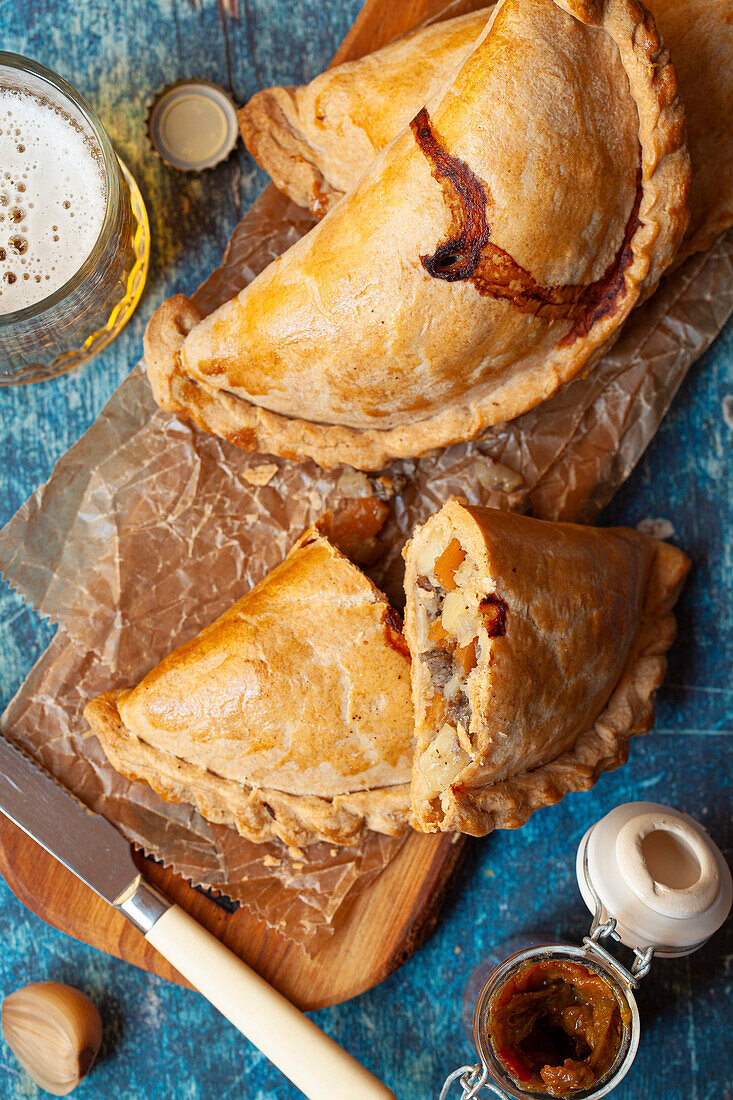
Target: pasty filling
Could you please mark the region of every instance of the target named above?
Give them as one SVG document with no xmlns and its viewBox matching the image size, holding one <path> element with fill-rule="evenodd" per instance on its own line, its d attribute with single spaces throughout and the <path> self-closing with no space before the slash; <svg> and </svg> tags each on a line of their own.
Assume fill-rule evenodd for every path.
<svg viewBox="0 0 733 1100">
<path fill-rule="evenodd" d="M 426 718 L 433 735 L 419 762 L 424 784 L 423 795 L 430 800 L 447 788 L 472 758 L 472 698 L 475 673 L 490 656 L 490 639 L 505 633 L 506 605 L 494 592 L 488 590 L 478 566 L 454 536 L 444 546 L 428 545 L 421 555 L 415 590 L 416 624 L 420 658 L 428 673 Z"/>
</svg>

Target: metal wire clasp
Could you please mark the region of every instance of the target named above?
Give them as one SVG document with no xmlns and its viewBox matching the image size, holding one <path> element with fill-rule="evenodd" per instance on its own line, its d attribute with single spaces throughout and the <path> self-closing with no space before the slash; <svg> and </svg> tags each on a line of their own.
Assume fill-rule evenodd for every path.
<svg viewBox="0 0 733 1100">
<path fill-rule="evenodd" d="M 594 886 L 589 873 L 588 862 L 588 849 L 587 844 L 583 857 L 583 870 L 585 881 L 592 896 L 595 908 L 590 934 L 583 939 L 583 943 L 589 950 L 605 959 L 616 971 L 620 971 L 633 990 L 638 988 L 640 980 L 648 974 L 652 964 L 655 949 L 652 945 L 644 949 L 637 947 L 632 948 L 635 958 L 630 972 L 600 944 L 600 938 L 608 938 L 616 942 L 621 942 L 619 934 L 616 930 L 617 924 L 616 918 L 606 913 L 602 902 Z"/>
<path fill-rule="evenodd" d="M 447 1077 L 440 1094 L 439 1100 L 447 1100 L 453 1083 L 458 1079 L 462 1088 L 460 1100 L 473 1100 L 483 1088 L 504 1099 L 504 1094 L 488 1081 L 488 1069 L 480 1063 L 470 1066 L 462 1066 Z"/>
</svg>

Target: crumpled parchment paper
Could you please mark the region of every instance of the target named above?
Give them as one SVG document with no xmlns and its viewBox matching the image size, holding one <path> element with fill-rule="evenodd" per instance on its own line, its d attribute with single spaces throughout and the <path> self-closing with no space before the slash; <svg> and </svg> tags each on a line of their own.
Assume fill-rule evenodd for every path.
<svg viewBox="0 0 733 1100">
<path fill-rule="evenodd" d="M 380 537 L 386 549 L 369 573 L 399 607 L 403 603 L 401 549 L 412 529 L 454 494 L 473 502 L 525 510 L 544 518 L 591 521 L 630 472 L 656 430 L 687 370 L 722 328 L 733 307 L 733 231 L 665 279 L 656 295 L 633 313 L 612 353 L 542 406 L 468 444 L 457 445 L 418 460 L 394 463 L 381 478 L 352 471 L 326 471 L 264 455 L 249 455 L 158 411 L 140 365 L 119 388 L 88 432 L 57 464 L 51 476 L 0 533 L 0 567 L 6 580 L 60 629 L 1 718 L 4 734 L 23 745 L 94 810 L 104 813 L 135 844 L 196 884 L 214 885 L 312 953 L 333 929 L 337 914 L 393 857 L 403 841 L 374 835 L 354 849 L 316 845 L 302 853 L 278 844 L 253 845 L 228 828 L 207 823 L 191 806 L 165 804 L 146 785 L 130 783 L 111 768 L 80 714 L 87 699 L 109 687 L 133 684 L 175 646 L 189 639 L 270 571 L 309 522 L 344 500 L 376 492 L 390 499 L 390 516 Z M 196 293 L 197 305 L 207 313 L 235 293 L 313 224 L 311 216 L 268 187 L 236 228 L 221 266 Z"/>
</svg>

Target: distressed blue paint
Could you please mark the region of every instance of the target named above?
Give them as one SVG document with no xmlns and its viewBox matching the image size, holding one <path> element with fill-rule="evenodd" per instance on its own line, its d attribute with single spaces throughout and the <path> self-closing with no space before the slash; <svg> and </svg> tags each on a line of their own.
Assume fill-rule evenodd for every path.
<svg viewBox="0 0 733 1100">
<path fill-rule="evenodd" d="M 730 854 L 730 734 L 733 730 L 733 566 L 730 536 L 733 503 L 729 467 L 733 430 L 723 421 L 722 400 L 733 392 L 733 325 L 694 368 L 649 451 L 602 519 L 632 524 L 650 516 L 670 519 L 675 541 L 692 553 L 696 567 L 681 604 L 681 637 L 672 655 L 669 683 L 660 693 L 657 730 L 633 746 L 631 762 L 588 794 L 575 796 L 531 819 L 526 828 L 475 843 L 435 935 L 416 957 L 381 986 L 350 1003 L 315 1015 L 320 1024 L 395 1088 L 402 1100 L 434 1099 L 447 1070 L 472 1056 L 459 1024 L 462 991 L 475 964 L 501 940 L 540 926 L 579 937 L 587 921 L 572 874 L 572 851 L 588 825 L 620 801 L 641 797 L 671 802 L 700 818 Z M 216 264 L 235 220 L 260 189 L 264 178 L 244 151 L 214 172 L 197 179 L 171 174 L 148 152 L 143 139 L 144 101 L 159 84 L 191 73 L 225 82 L 242 101 L 259 86 L 307 79 L 322 68 L 354 19 L 360 0 L 239 0 L 240 20 L 220 16 L 215 0 L 122 0 L 114 5 L 97 0 L 0 0 L 1 46 L 26 53 L 62 72 L 91 99 L 140 183 L 151 213 L 154 247 L 150 280 L 139 313 L 117 342 L 84 370 L 51 384 L 0 392 L 0 522 L 5 522 L 94 418 L 112 390 L 139 356 L 144 320 L 172 290 L 192 290 Z M 295 1097 L 295 1090 L 201 999 L 94 951 L 48 928 L 24 910 L 2 883 L 0 890 L 0 996 L 29 980 L 60 979 L 83 987 L 97 1000 L 105 1021 L 104 1058 L 76 1095 L 87 1100 L 213 1099 L 222 1096 L 277 1100 Z M 620 1100 L 723 1100 L 733 1098 L 733 1052 L 728 1038 L 732 995 L 732 933 L 723 931 L 705 950 L 688 960 L 658 962 L 641 992 L 642 1044 L 635 1066 L 616 1094 Z M 6 588 L 1 591 L 0 702 L 5 705 L 52 632 Z M 40 1095 L 3 1044 L 0 1048 L 0 1097 L 14 1098 Z"/>
</svg>

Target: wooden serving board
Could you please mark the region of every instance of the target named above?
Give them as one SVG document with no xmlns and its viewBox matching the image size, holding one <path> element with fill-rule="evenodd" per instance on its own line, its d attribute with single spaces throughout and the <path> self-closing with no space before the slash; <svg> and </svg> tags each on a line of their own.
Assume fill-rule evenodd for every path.
<svg viewBox="0 0 733 1100">
<path fill-rule="evenodd" d="M 449 882 L 463 851 L 463 837 L 413 835 L 374 883 L 355 900 L 342 923 L 313 960 L 299 946 L 279 935 L 242 908 L 230 914 L 177 875 L 144 857 L 135 858 L 146 877 L 301 1009 L 308 1010 L 340 1003 L 379 983 L 409 958 L 433 929 Z M 73 937 L 167 979 L 186 985 L 186 980 L 144 940 L 132 925 L 0 814 L 0 872 L 16 896 L 39 917 Z"/>
<path fill-rule="evenodd" d="M 273 931 L 242 908 L 231 914 L 188 885 L 182 878 L 142 857 L 138 861 L 148 878 L 293 1002 L 305 1010 L 342 1002 L 377 984 L 408 959 L 433 928 L 449 883 L 463 851 L 463 837 L 413 835 L 409 838 L 396 858 L 353 904 L 329 941 L 312 960 L 302 949 Z M 80 940 L 170 980 L 186 985 L 185 979 L 154 951 L 128 922 L 0 814 L 0 871 L 17 897 L 44 921 Z M 375 50 L 417 26 L 442 14 L 448 0 L 367 0 L 332 63 L 355 59 Z M 451 17 L 484 6 L 489 0 L 459 0 L 450 5 Z"/>
</svg>

